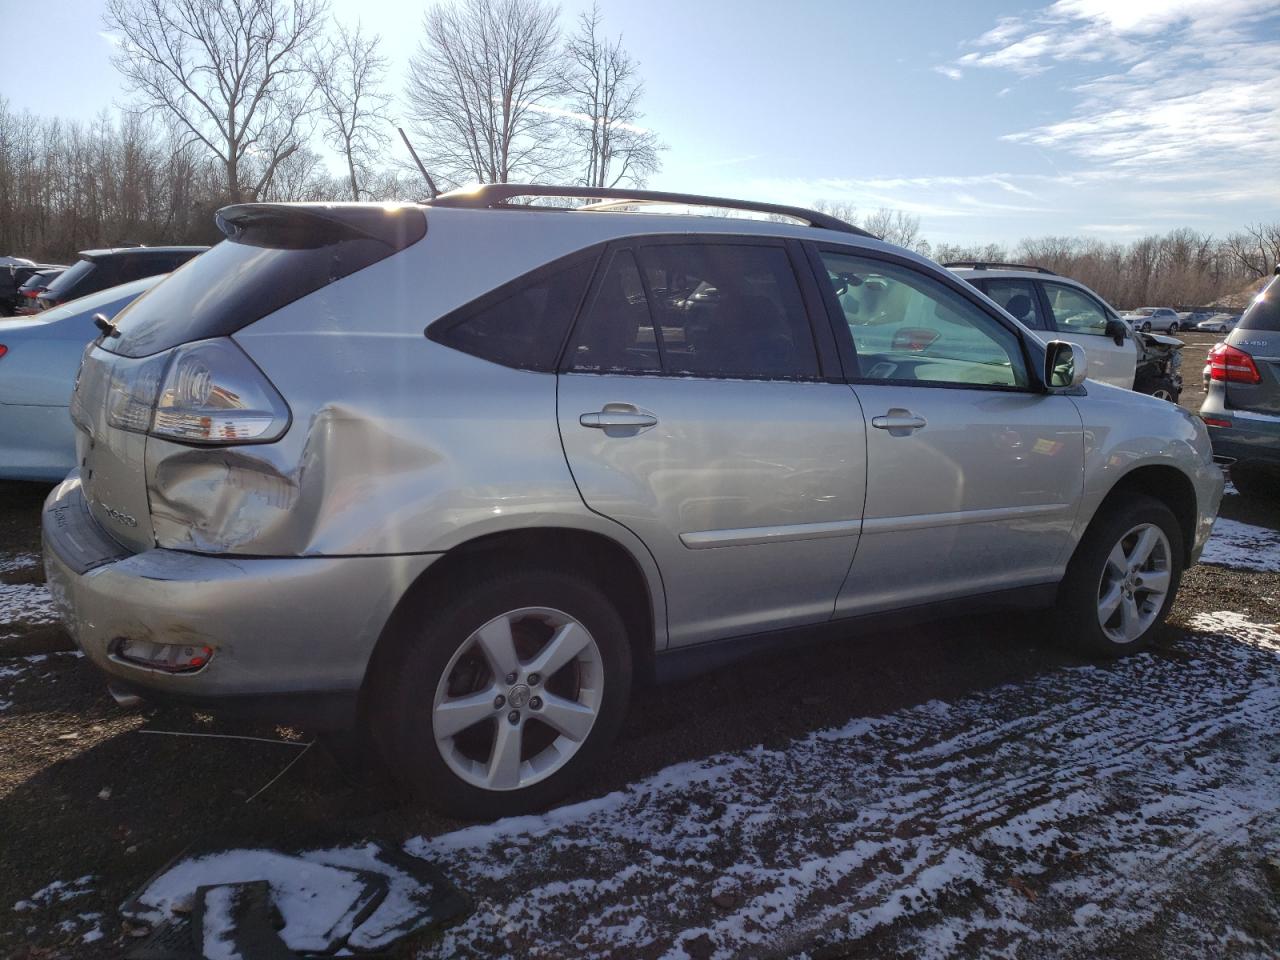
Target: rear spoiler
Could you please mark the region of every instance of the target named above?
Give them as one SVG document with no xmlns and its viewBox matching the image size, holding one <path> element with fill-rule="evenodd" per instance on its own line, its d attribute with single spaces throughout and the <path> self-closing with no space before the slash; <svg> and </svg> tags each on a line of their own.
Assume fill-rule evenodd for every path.
<svg viewBox="0 0 1280 960">
<path fill-rule="evenodd" d="M 228 239 L 234 242 L 279 249 L 308 249 L 326 246 L 346 240 L 373 240 L 389 248 L 388 253 L 403 249 L 415 243 L 426 234 L 427 224 L 424 209 L 415 205 L 351 203 L 246 203 L 221 208 L 216 215 L 217 226 Z"/>
</svg>

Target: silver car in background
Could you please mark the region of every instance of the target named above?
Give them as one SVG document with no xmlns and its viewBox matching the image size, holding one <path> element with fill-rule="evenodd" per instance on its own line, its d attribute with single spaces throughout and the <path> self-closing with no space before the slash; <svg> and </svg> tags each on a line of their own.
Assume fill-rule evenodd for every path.
<svg viewBox="0 0 1280 960">
<path fill-rule="evenodd" d="M 119 691 L 330 726 L 359 722 L 395 774 L 442 810 L 471 819 L 535 809 L 557 800 L 609 753 L 637 681 L 687 675 L 765 645 L 794 643 L 820 626 L 854 637 L 875 622 L 1014 607 L 1055 607 L 1048 621 L 1086 652 L 1109 657 L 1147 648 L 1209 535 L 1224 486 L 1202 422 L 1171 404 L 1088 380 L 1084 350 L 1056 340 L 1046 345 L 979 292 L 932 262 L 814 211 L 679 195 L 503 185 L 444 195 L 423 206 L 240 204 L 218 215 L 226 239 L 128 309 L 85 358 L 73 404 L 80 467 L 48 497 L 43 519 L 47 573 L 57 606 L 81 649 Z M 775 221 L 687 214 L 694 205 L 774 214 Z M 597 201 L 577 210 L 516 201 L 557 196 Z M 659 203 L 679 203 L 682 214 L 641 213 Z"/>
<path fill-rule="evenodd" d="M 164 278 L 158 275 L 103 290 L 28 318 L 0 319 L 0 479 L 60 482 L 75 465 L 75 431 L 67 412 L 84 348 L 101 333 L 93 320 L 98 314 L 108 320 Z"/>
</svg>

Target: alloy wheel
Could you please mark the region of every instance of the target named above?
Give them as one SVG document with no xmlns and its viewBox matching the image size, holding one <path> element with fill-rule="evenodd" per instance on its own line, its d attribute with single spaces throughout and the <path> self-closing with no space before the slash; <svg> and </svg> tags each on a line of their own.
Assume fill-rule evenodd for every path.
<svg viewBox="0 0 1280 960">
<path fill-rule="evenodd" d="M 1110 640 L 1118 644 L 1128 644 L 1142 637 L 1159 616 L 1171 586 L 1172 557 L 1169 539 L 1160 527 L 1150 522 L 1132 528 L 1120 538 L 1108 556 L 1099 581 L 1097 608 L 1098 619 L 1103 631 Z"/>
<path fill-rule="evenodd" d="M 583 624 L 563 611 L 541 607 L 526 607 L 499 615 L 475 630 L 456 651 L 437 684 L 432 713 L 432 731 L 440 754 L 451 771 L 468 783 L 486 790 L 507 791 L 525 788 L 548 777 L 563 768 L 588 738 L 601 710 L 604 677 L 603 658 L 595 640 Z"/>
</svg>

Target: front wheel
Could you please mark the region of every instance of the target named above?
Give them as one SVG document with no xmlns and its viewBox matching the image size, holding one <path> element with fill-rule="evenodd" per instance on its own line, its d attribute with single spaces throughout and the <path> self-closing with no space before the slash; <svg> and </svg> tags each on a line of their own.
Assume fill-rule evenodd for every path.
<svg viewBox="0 0 1280 960">
<path fill-rule="evenodd" d="M 514 574 L 475 584 L 436 612 L 426 614 L 378 682 L 379 701 L 372 709 L 374 736 L 390 770 L 416 794 L 444 812 L 463 819 L 488 819 L 538 810 L 565 796 L 610 748 L 626 713 L 631 683 L 630 649 L 624 624 L 609 600 L 588 580 L 565 572 Z"/>
<path fill-rule="evenodd" d="M 1149 321 L 1147 321 L 1142 324 L 1140 328 L 1142 332 L 1148 333 L 1152 331 L 1152 323 Z"/>
<path fill-rule="evenodd" d="M 1183 538 L 1176 518 L 1164 503 L 1144 495 L 1131 495 L 1109 506 L 1094 519 L 1073 556 L 1060 589 L 1058 608 L 1062 615 L 1059 627 L 1063 639 L 1088 654 L 1115 657 L 1148 649 L 1174 600 L 1183 568 Z"/>
</svg>

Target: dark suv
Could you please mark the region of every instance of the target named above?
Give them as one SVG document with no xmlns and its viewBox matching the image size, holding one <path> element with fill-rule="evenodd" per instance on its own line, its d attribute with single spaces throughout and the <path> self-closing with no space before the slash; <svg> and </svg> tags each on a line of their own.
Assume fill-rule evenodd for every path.
<svg viewBox="0 0 1280 960">
<path fill-rule="evenodd" d="M 1276 266 L 1276 275 L 1251 303 L 1238 324 L 1223 341 L 1214 346 L 1208 356 L 1209 387 L 1200 412 L 1209 430 L 1216 456 L 1234 459 L 1230 473 L 1238 491 L 1248 496 L 1276 496 L 1280 491 L 1280 265 Z"/>
<path fill-rule="evenodd" d="M 39 309 L 46 309 L 89 294 L 134 280 L 172 271 L 209 248 L 205 246 L 165 246 L 120 248 L 83 251 L 79 254 L 80 259 L 36 298 Z"/>
</svg>

